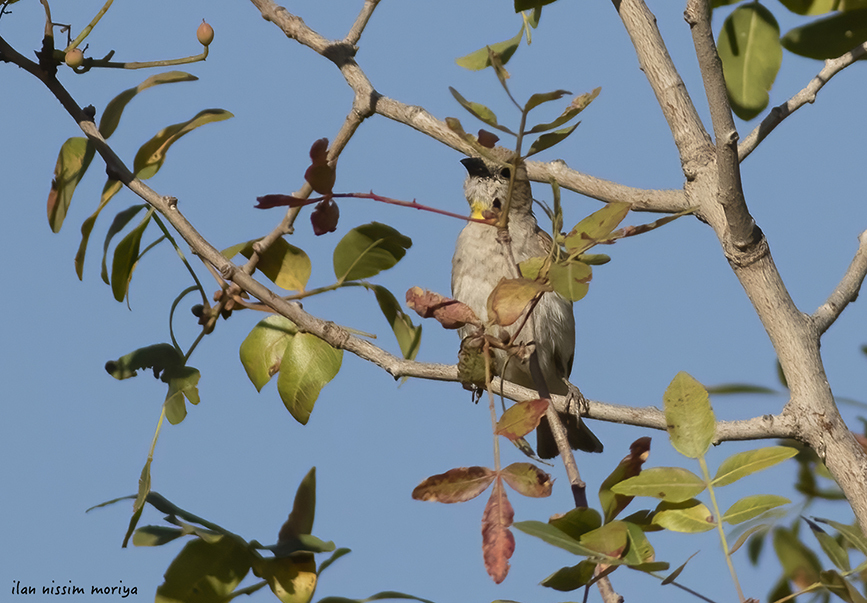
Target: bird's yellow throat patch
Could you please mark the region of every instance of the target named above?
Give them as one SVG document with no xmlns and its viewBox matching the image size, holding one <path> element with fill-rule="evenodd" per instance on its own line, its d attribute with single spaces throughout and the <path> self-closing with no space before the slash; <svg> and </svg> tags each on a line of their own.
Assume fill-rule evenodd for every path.
<svg viewBox="0 0 867 603">
<path fill-rule="evenodd" d="M 471 210 L 471 218 L 476 219 L 484 219 L 483 212 L 488 209 L 487 205 L 479 200 L 475 199 L 470 202 Z"/>
</svg>

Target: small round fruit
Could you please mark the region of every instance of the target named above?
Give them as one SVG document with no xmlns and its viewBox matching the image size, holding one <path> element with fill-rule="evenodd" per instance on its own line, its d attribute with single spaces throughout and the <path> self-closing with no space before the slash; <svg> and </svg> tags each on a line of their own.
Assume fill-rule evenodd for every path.
<svg viewBox="0 0 867 603">
<path fill-rule="evenodd" d="M 67 65 L 73 68 L 79 67 L 83 64 L 84 58 L 82 50 L 78 48 L 73 48 L 66 53 L 65 57 L 65 61 Z"/>
<path fill-rule="evenodd" d="M 214 38 L 214 31 L 212 27 L 207 23 L 203 20 L 202 24 L 198 28 L 196 33 L 198 41 L 204 46 L 209 46 Z"/>
</svg>

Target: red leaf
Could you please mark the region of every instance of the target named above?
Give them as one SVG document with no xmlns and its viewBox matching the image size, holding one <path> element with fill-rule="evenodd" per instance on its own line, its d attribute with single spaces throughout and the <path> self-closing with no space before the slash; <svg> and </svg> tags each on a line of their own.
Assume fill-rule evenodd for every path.
<svg viewBox="0 0 867 603">
<path fill-rule="evenodd" d="M 339 209 L 336 203 L 332 199 L 328 198 L 318 203 L 310 217 L 313 228 L 314 234 L 319 236 L 336 230 L 339 217 Z"/>
<path fill-rule="evenodd" d="M 306 180 L 316 192 L 323 195 L 327 195 L 331 194 L 336 177 L 336 173 L 333 167 L 327 164 L 316 165 L 314 162 L 306 171 L 304 176 Z"/>
<path fill-rule="evenodd" d="M 300 207 L 312 202 L 310 200 L 298 198 L 290 195 L 278 194 L 271 194 L 257 197 L 257 201 L 256 208 L 267 209 L 280 206 Z"/>
<path fill-rule="evenodd" d="M 480 145 L 484 147 L 493 149 L 499 139 L 494 133 L 487 131 L 481 128 L 478 133 L 478 141 Z"/>
<path fill-rule="evenodd" d="M 499 584 L 505 579 L 509 570 L 509 560 L 513 553 L 515 548 L 514 536 L 509 529 L 513 522 L 514 512 L 508 500 L 501 481 L 497 479 L 482 518 L 483 556 L 486 570 L 495 582 Z"/>
<path fill-rule="evenodd" d="M 310 156 L 313 166 L 324 165 L 327 163 L 328 138 L 322 138 L 317 140 L 311 145 L 310 152 Z"/>
</svg>

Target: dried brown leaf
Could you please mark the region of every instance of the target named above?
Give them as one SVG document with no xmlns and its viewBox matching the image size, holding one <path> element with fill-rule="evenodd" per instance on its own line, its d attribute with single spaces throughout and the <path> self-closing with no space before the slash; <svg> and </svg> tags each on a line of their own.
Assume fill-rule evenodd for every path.
<svg viewBox="0 0 867 603">
<path fill-rule="evenodd" d="M 509 528 L 513 524 L 514 511 L 507 498 L 502 482 L 498 479 L 495 484 L 482 518 L 483 556 L 486 570 L 496 583 L 501 583 L 507 575 L 509 570 L 509 560 L 515 549 L 514 537 Z"/>
<path fill-rule="evenodd" d="M 476 466 L 452 469 L 444 473 L 431 476 L 422 481 L 412 492 L 412 499 L 419 500 L 445 503 L 449 504 L 467 501 L 480 495 L 490 484 L 494 479 L 494 472 L 488 468 Z"/>
<path fill-rule="evenodd" d="M 468 324 L 481 325 L 481 322 L 469 306 L 450 298 L 445 297 L 437 293 L 422 289 L 416 286 L 408 290 L 406 294 L 406 300 L 407 306 L 414 310 L 423 318 L 434 318 L 442 324 L 446 329 L 456 329 Z"/>
</svg>

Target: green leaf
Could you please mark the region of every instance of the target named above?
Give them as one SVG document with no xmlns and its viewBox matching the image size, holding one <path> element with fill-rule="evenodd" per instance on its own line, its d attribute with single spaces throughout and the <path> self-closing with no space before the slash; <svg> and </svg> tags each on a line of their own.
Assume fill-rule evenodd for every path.
<svg viewBox="0 0 867 603">
<path fill-rule="evenodd" d="M 283 603 L 307 603 L 311 601 L 317 584 L 316 564 L 312 554 L 306 554 L 293 557 L 265 558 L 260 557 L 253 560 L 253 572 L 259 577 L 265 579 L 275 596 Z"/>
<path fill-rule="evenodd" d="M 730 383 L 706 388 L 709 394 L 714 395 L 747 394 L 776 394 L 780 393 L 771 388 L 756 385 L 739 383 Z"/>
<path fill-rule="evenodd" d="M 700 458 L 706 453 L 712 442 L 715 430 L 715 418 L 709 402 L 708 393 L 701 384 L 685 372 L 680 372 L 674 378 L 664 394 L 664 409 L 667 427 L 672 445 L 677 451 L 689 458 Z"/>
<path fill-rule="evenodd" d="M 178 538 L 189 534 L 184 530 L 179 528 L 160 526 L 145 526 L 136 530 L 133 536 L 132 541 L 134 546 L 159 546 L 173 541 Z"/>
<path fill-rule="evenodd" d="M 833 11 L 847 11 L 867 6 L 867 1 L 863 0 L 780 0 L 781 3 L 792 12 L 801 15 L 813 15 L 824 14 Z"/>
<path fill-rule="evenodd" d="M 321 577 L 322 572 L 328 567 L 340 558 L 351 552 L 351 549 L 347 548 L 338 548 L 329 558 L 325 560 L 319 565 L 318 573 Z"/>
<path fill-rule="evenodd" d="M 291 320 L 279 315 L 271 315 L 259 322 L 251 331 L 240 346 L 240 358 L 248 377 L 259 392 L 279 370 L 285 350 L 291 338 L 297 334 L 297 327 Z"/>
<path fill-rule="evenodd" d="M 735 114 L 742 119 L 747 120 L 754 118 L 768 105 L 770 91 L 782 61 L 782 50 L 779 37 L 779 27 L 772 13 L 762 5 L 755 2 L 737 7 L 725 20 L 718 41 L 718 52 L 723 65 L 730 103 Z"/>
<path fill-rule="evenodd" d="M 851 568 L 848 552 L 835 538 L 830 535 L 817 525 L 817 523 L 807 518 L 803 518 L 811 529 L 813 534 L 818 541 L 822 549 L 836 567 L 841 571 L 848 572 Z"/>
<path fill-rule="evenodd" d="M 559 99 L 566 95 L 571 94 L 571 92 L 564 90 L 556 90 L 556 91 L 545 93 L 538 93 L 531 95 L 524 107 L 524 112 L 528 112 L 542 104 Z"/>
<path fill-rule="evenodd" d="M 312 271 L 312 265 L 309 257 L 303 250 L 288 243 L 283 237 L 275 240 L 259 257 L 256 268 L 277 286 L 290 291 L 304 291 Z M 256 239 L 243 243 L 237 244 L 220 252 L 225 258 L 230 259 L 239 253 L 249 260 L 254 253 L 253 245 L 261 239 Z"/>
<path fill-rule="evenodd" d="M 84 261 L 89 238 L 96 220 L 103 209 L 107 204 L 122 188 L 122 184 L 118 180 L 108 179 L 104 187 L 99 204 L 95 212 L 82 223 L 81 230 L 82 237 L 79 248 L 74 260 L 76 273 L 79 279 L 83 280 Z"/>
<path fill-rule="evenodd" d="M 682 572 L 691 559 L 699 553 L 695 552 L 684 563 L 674 570 L 669 574 L 661 581 L 661 585 L 667 585 L 673 583 Z"/>
<path fill-rule="evenodd" d="M 579 555 L 593 557 L 600 557 L 599 553 L 584 546 L 554 526 L 546 523 L 531 520 L 513 523 L 515 528 L 530 535 L 541 539 L 547 543 L 556 546 L 574 554 Z"/>
<path fill-rule="evenodd" d="M 459 103 L 464 108 L 475 117 L 490 126 L 496 129 L 512 135 L 516 135 L 510 129 L 498 123 L 496 115 L 486 106 L 479 103 L 469 101 L 464 98 L 458 91 L 451 87 L 449 89 L 453 96 Z"/>
<path fill-rule="evenodd" d="M 834 58 L 842 55 L 867 40 L 867 8 L 860 8 L 831 16 L 788 31 L 781 40 L 783 47 L 796 54 L 819 60 Z"/>
<path fill-rule="evenodd" d="M 626 523 L 618 520 L 615 520 L 587 533 L 583 534 L 580 540 L 580 544 L 600 554 L 614 558 L 621 558 L 628 545 L 628 527 Z"/>
<path fill-rule="evenodd" d="M 148 207 L 146 204 L 141 204 L 132 206 L 118 213 L 115 217 L 106 234 L 104 244 L 102 265 L 101 278 L 106 284 L 110 284 L 107 266 L 107 261 L 108 251 L 112 238 L 126 226 L 139 211 Z"/>
<path fill-rule="evenodd" d="M 123 380 L 136 376 L 138 370 L 149 368 L 153 370 L 156 377 L 166 369 L 183 366 L 183 356 L 171 344 L 161 343 L 138 349 L 114 361 L 107 362 L 105 366 L 107 372 L 116 379 Z"/>
<path fill-rule="evenodd" d="M 539 9 L 543 6 L 550 4 L 557 0 L 515 0 L 514 3 L 515 12 L 517 13 L 526 10 Z"/>
<path fill-rule="evenodd" d="M 303 535 L 311 535 L 315 517 L 316 497 L 316 472 L 314 466 L 308 472 L 302 480 L 296 492 L 292 509 L 287 520 L 281 528 L 278 540 L 283 541 Z"/>
<path fill-rule="evenodd" d="M 144 465 L 140 475 L 137 495 L 136 495 L 133 506 L 133 513 L 130 519 L 127 530 L 122 544 L 122 548 L 126 547 L 130 538 L 131 537 L 142 514 L 145 503 L 150 493 L 151 480 L 150 468 L 153 460 L 150 456 Z"/>
<path fill-rule="evenodd" d="M 733 525 L 738 524 L 758 516 L 771 509 L 790 503 L 790 500 L 780 496 L 772 495 L 750 495 L 736 502 L 723 514 L 722 521 Z"/>
<path fill-rule="evenodd" d="M 108 139 L 117 128 L 122 114 L 127 104 L 139 93 L 148 88 L 161 84 L 185 81 L 193 81 L 199 79 L 195 76 L 181 71 L 170 71 L 151 76 L 135 87 L 123 91 L 107 104 L 100 120 L 99 130 L 104 139 Z"/>
<path fill-rule="evenodd" d="M 139 259 L 140 244 L 144 232 L 150 221 L 153 212 L 149 211 L 139 224 L 124 237 L 116 246 L 112 262 L 111 286 L 114 297 L 117 301 L 121 302 L 126 298 L 134 269 Z"/>
<path fill-rule="evenodd" d="M 567 137 L 576 129 L 580 122 L 574 124 L 565 128 L 541 135 L 533 142 L 526 156 L 528 157 L 538 153 L 559 143 Z"/>
<path fill-rule="evenodd" d="M 586 585 L 593 579 L 594 571 L 597 564 L 588 560 L 584 560 L 573 566 L 562 568 L 541 581 L 541 585 L 562 592 L 566 592 L 571 591 Z"/>
<path fill-rule="evenodd" d="M 549 280 L 555 291 L 568 300 L 573 302 L 578 301 L 587 294 L 589 287 L 589 282 L 592 277 L 592 270 L 588 264 L 574 260 L 560 263 L 552 263 L 549 270 Z"/>
<path fill-rule="evenodd" d="M 197 369 L 187 366 L 167 367 L 160 379 L 169 384 L 169 389 L 164 403 L 166 408 L 166 416 L 171 424 L 178 424 L 186 417 L 185 398 L 195 405 L 200 401 L 197 385 L 201 375 Z"/>
<path fill-rule="evenodd" d="M 783 528 L 776 528 L 773 533 L 773 547 L 783 568 L 784 576 L 800 585 L 806 585 L 819 581 L 819 575 L 821 571 L 821 565 L 815 553 L 799 540 L 798 536 L 790 530 Z"/>
<path fill-rule="evenodd" d="M 530 134 L 547 131 L 561 126 L 572 119 L 583 111 L 601 92 L 601 88 L 598 87 L 589 93 L 582 94 L 574 99 L 570 105 L 558 118 L 551 122 L 535 125 L 525 133 Z"/>
<path fill-rule="evenodd" d="M 82 178 L 94 155 L 95 150 L 86 137 L 74 137 L 67 140 L 61 147 L 56 164 L 47 204 L 48 223 L 54 233 L 59 232 L 65 219 L 75 188 Z"/>
<path fill-rule="evenodd" d="M 623 521 L 622 523 L 626 526 L 629 544 L 626 554 L 623 558 L 630 568 L 640 571 L 650 572 L 655 571 L 665 571 L 671 566 L 666 562 L 655 562 L 655 554 L 654 550 L 641 526 L 630 522 Z"/>
<path fill-rule="evenodd" d="M 280 396 L 292 416 L 301 424 L 307 424 L 320 390 L 336 376 L 341 366 L 343 351 L 334 348 L 324 341 L 313 335 L 306 333 L 298 333 L 289 339 L 281 362 L 277 385 Z"/>
<path fill-rule="evenodd" d="M 847 525 L 832 520 L 815 518 L 819 522 L 827 524 L 834 528 L 842 535 L 844 539 L 863 554 L 867 556 L 867 540 L 857 524 L 853 525 Z"/>
<path fill-rule="evenodd" d="M 676 503 L 688 500 L 702 492 L 706 486 L 700 477 L 685 469 L 674 467 L 657 467 L 643 470 L 640 474 L 612 486 L 611 490 L 617 494 L 632 496 L 648 496 Z"/>
<path fill-rule="evenodd" d="M 616 484 L 640 474 L 642 466 L 649 453 L 650 437 L 644 437 L 634 442 L 630 447 L 630 453 L 622 459 L 615 469 L 605 478 L 599 488 L 599 500 L 606 522 L 611 521 L 631 503 L 632 497 L 614 494 L 611 489 Z"/>
<path fill-rule="evenodd" d="M 742 532 L 734 543 L 730 548 L 730 554 L 733 555 L 751 536 L 755 535 L 755 538 L 750 543 L 763 542 L 763 539 L 769 530 L 769 526 L 765 524 L 760 524 L 758 525 L 754 525 Z M 750 561 L 755 564 L 755 560 L 751 557 Z"/>
<path fill-rule="evenodd" d="M 457 59 L 456 62 L 459 66 L 476 71 L 481 70 L 491 65 L 488 48 L 500 55 L 500 60 L 505 65 L 517 49 L 521 42 L 524 32 L 524 26 L 522 22 L 521 29 L 516 36 L 508 40 L 483 47 L 471 53 Z"/>
<path fill-rule="evenodd" d="M 696 499 L 691 499 L 677 503 L 664 502 L 659 504 L 653 519 L 653 523 L 671 531 L 685 533 L 700 533 L 714 529 L 713 513 L 706 506 Z"/>
<path fill-rule="evenodd" d="M 606 240 L 625 217 L 632 206 L 628 203 L 622 202 L 612 202 L 583 219 L 567 234 L 564 243 L 571 255 L 579 254 L 593 246 L 600 240 Z"/>
<path fill-rule="evenodd" d="M 134 172 L 139 179 L 148 179 L 157 173 L 163 164 L 168 149 L 178 140 L 191 131 L 205 124 L 224 120 L 233 117 L 233 113 L 220 109 L 207 109 L 200 112 L 188 121 L 168 126 L 159 132 L 139 149 L 134 160 Z"/>
<path fill-rule="evenodd" d="M 246 548 L 232 538 L 222 535 L 216 542 L 210 543 L 197 538 L 187 543 L 166 571 L 164 582 L 157 589 L 155 603 L 219 603 L 225 601 L 247 574 L 251 566 L 252 556 Z"/>
<path fill-rule="evenodd" d="M 412 244 L 412 240 L 391 227 L 377 222 L 373 222 L 355 228 L 348 232 L 336 246 L 333 255 L 334 272 L 339 281 L 349 281 L 369 278 L 394 266 L 405 254 Z"/>
<path fill-rule="evenodd" d="M 827 590 L 836 595 L 848 603 L 867 603 L 867 599 L 859 592 L 857 587 L 834 570 L 825 570 L 820 573 L 820 582 Z"/>
<path fill-rule="evenodd" d="M 772 446 L 734 454 L 725 460 L 720 466 L 712 482 L 714 486 L 718 487 L 728 485 L 743 477 L 770 467 L 797 455 L 798 449 L 786 446 Z"/>
<path fill-rule="evenodd" d="M 564 515 L 550 519 L 549 523 L 576 541 L 578 541 L 585 534 L 602 526 L 602 518 L 597 510 L 589 508 L 573 508 Z"/>
<path fill-rule="evenodd" d="M 382 312 L 392 329 L 399 345 L 404 358 L 411 360 L 415 358 L 419 350 L 422 330 L 422 325 L 414 326 L 409 316 L 405 313 L 392 293 L 382 285 L 373 285 L 373 290 L 380 308 Z"/>
</svg>

